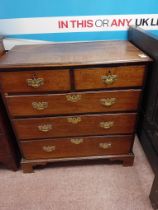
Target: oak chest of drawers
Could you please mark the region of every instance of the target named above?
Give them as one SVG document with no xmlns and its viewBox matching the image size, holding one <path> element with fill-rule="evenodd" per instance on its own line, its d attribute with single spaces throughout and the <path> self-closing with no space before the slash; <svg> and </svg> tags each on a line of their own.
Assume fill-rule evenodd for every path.
<svg viewBox="0 0 158 210">
<path fill-rule="evenodd" d="M 4 101 L 8 111 L 10 119 L 23 155 L 22 166 L 24 172 L 32 172 L 33 166 L 50 162 L 91 159 L 103 159 L 118 160 L 122 161 L 124 166 L 129 166 L 133 164 L 134 156 L 132 150 L 137 114 L 148 63 L 152 60 L 128 41 L 102 41 L 100 42 L 91 42 L 41 45 L 19 46 L 15 47 L 5 56 L 0 61 L 0 80 Z"/>
</svg>

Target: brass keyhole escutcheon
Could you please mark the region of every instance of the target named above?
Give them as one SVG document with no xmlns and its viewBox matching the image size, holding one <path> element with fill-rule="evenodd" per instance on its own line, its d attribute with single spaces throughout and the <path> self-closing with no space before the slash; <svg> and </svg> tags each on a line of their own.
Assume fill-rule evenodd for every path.
<svg viewBox="0 0 158 210">
<path fill-rule="evenodd" d="M 35 109 L 41 111 L 39 110 L 43 110 L 47 108 L 48 108 L 48 102 L 32 102 L 32 107 Z"/>
<path fill-rule="evenodd" d="M 26 79 L 26 82 L 28 86 L 34 88 L 38 88 L 43 85 L 44 85 L 44 78 L 38 78 L 35 72 L 32 77 L 33 78 Z"/>
<path fill-rule="evenodd" d="M 112 72 L 110 70 L 107 75 L 103 76 L 101 76 L 101 78 L 104 84 L 111 85 L 118 79 L 118 76 L 114 74 L 110 73 Z"/>
<path fill-rule="evenodd" d="M 38 130 L 43 132 L 47 132 L 51 130 L 52 130 L 52 125 L 50 124 L 42 124 L 38 126 Z"/>
<path fill-rule="evenodd" d="M 104 122 L 100 122 L 100 127 L 105 129 L 109 129 L 114 126 L 114 122 L 112 121 L 108 121 Z"/>
<path fill-rule="evenodd" d="M 77 123 L 81 122 L 81 117 L 68 117 L 67 120 L 68 122 L 74 124 L 79 124 Z"/>
<path fill-rule="evenodd" d="M 99 143 L 99 147 L 103 149 L 108 149 L 112 147 L 112 143 Z"/>
<path fill-rule="evenodd" d="M 72 95 L 66 95 L 67 102 L 68 101 L 73 102 L 74 103 L 79 101 L 80 99 L 81 101 L 81 95 L 79 94 L 74 94 Z"/>
<path fill-rule="evenodd" d="M 48 153 L 54 151 L 55 151 L 56 147 L 53 145 L 51 146 L 44 146 L 42 147 L 43 151 L 48 152 Z"/>
<path fill-rule="evenodd" d="M 83 143 L 83 138 L 73 138 L 69 141 L 72 141 L 70 142 L 77 145 Z"/>
<path fill-rule="evenodd" d="M 103 105 L 107 107 L 110 107 L 116 103 L 117 99 L 115 98 L 102 98 L 104 99 L 100 99 L 100 103 Z"/>
</svg>

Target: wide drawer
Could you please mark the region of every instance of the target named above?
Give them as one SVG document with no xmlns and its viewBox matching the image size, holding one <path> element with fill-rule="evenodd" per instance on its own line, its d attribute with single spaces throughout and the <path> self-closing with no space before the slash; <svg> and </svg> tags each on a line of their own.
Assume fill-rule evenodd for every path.
<svg viewBox="0 0 158 210">
<path fill-rule="evenodd" d="M 24 158 L 29 159 L 35 159 L 54 158 L 75 157 L 91 156 L 104 155 L 112 155 L 127 154 L 130 152 L 133 142 L 133 136 L 128 135 L 130 136 L 100 136 L 94 137 L 72 138 L 61 138 L 48 140 L 48 139 L 43 140 L 27 141 L 23 141 L 21 142 L 21 146 Z"/>
<path fill-rule="evenodd" d="M 1 86 L 4 92 L 10 93 L 21 92 L 33 92 L 50 91 L 54 91 L 69 90 L 70 88 L 70 83 L 69 70 L 40 70 L 38 71 L 25 71 L 19 72 L 21 71 L 15 72 L 1 72 L 0 74 L 0 78 Z"/>
<path fill-rule="evenodd" d="M 117 134 L 129 134 L 134 132 L 136 119 L 136 114 L 132 113 L 128 114 L 115 114 L 83 115 L 60 117 L 39 118 L 23 119 L 13 120 L 14 126 L 19 139 L 30 139 L 54 137 L 78 136 L 91 135 Z"/>
<path fill-rule="evenodd" d="M 80 90 L 84 89 L 88 89 L 107 88 L 126 87 L 135 87 L 135 86 L 139 87 L 143 85 L 144 77 L 145 66 L 122 66 L 118 67 L 114 67 L 104 68 L 106 67 L 99 68 L 95 68 L 77 69 L 74 71 L 75 77 L 75 85 L 76 89 Z"/>
<path fill-rule="evenodd" d="M 64 94 L 50 94 L 36 95 L 10 96 L 6 96 L 8 106 L 11 116 L 40 116 L 44 115 L 63 114 L 81 113 L 100 112 L 124 111 L 132 111 L 137 110 L 141 90 L 122 90 L 118 91 L 104 91 L 92 92 Z"/>
</svg>

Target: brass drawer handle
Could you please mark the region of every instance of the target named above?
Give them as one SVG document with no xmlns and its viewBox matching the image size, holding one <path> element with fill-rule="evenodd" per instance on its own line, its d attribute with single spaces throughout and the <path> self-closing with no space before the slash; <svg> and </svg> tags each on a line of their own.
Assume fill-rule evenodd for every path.
<svg viewBox="0 0 158 210">
<path fill-rule="evenodd" d="M 100 100 L 101 104 L 107 107 L 111 107 L 112 105 L 116 103 L 117 99 L 115 98 L 104 98 Z"/>
<path fill-rule="evenodd" d="M 56 147 L 54 145 L 52 146 L 43 146 L 42 149 L 46 152 L 50 152 L 55 151 Z"/>
<path fill-rule="evenodd" d="M 32 102 L 32 107 L 37 110 L 43 110 L 47 108 L 48 108 L 48 102 Z"/>
<path fill-rule="evenodd" d="M 66 95 L 66 97 L 67 101 L 74 102 L 79 102 L 77 101 L 81 100 L 81 95 L 77 94 L 75 95 Z"/>
<path fill-rule="evenodd" d="M 39 125 L 38 127 L 39 131 L 46 132 L 50 131 L 52 129 L 52 125 L 50 124 L 42 124 L 44 125 Z"/>
<path fill-rule="evenodd" d="M 34 78 L 32 79 L 28 79 L 26 80 L 28 85 L 29 86 L 35 88 L 37 88 L 43 85 L 44 85 L 44 79 L 42 78 Z"/>
<path fill-rule="evenodd" d="M 100 122 L 100 127 L 106 129 L 111 129 L 109 128 L 113 127 L 114 123 L 113 121 L 107 121 L 105 122 Z"/>
<path fill-rule="evenodd" d="M 105 84 L 110 85 L 112 84 L 117 80 L 118 76 L 117 75 L 113 75 L 110 73 L 106 76 L 102 76 L 101 78 Z"/>
<path fill-rule="evenodd" d="M 108 149 L 112 147 L 112 143 L 99 143 L 99 147 L 103 149 Z"/>
<path fill-rule="evenodd" d="M 79 124 L 77 123 L 81 122 L 81 117 L 68 117 L 67 120 L 68 122 L 74 124 Z"/>
<path fill-rule="evenodd" d="M 83 139 L 81 138 L 73 138 L 69 141 L 72 141 L 70 142 L 77 145 L 83 143 Z"/>
</svg>

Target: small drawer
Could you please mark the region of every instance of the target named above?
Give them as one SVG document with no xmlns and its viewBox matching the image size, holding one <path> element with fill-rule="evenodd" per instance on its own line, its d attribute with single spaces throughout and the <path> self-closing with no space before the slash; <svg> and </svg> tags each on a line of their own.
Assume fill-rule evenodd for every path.
<svg viewBox="0 0 158 210">
<path fill-rule="evenodd" d="M 132 113 L 127 114 L 110 114 L 88 115 L 82 115 L 62 117 L 37 118 L 23 119 L 19 119 L 13 120 L 14 125 L 17 135 L 19 139 L 35 139 L 44 138 L 72 136 L 97 135 L 114 134 L 130 134 L 134 132 L 136 119 L 136 114 Z"/>
<path fill-rule="evenodd" d="M 135 87 L 135 86 L 139 87 L 143 85 L 144 78 L 145 66 L 119 66 L 121 67 L 96 68 L 76 69 L 74 73 L 75 75 L 75 86 L 77 90 L 88 89 L 110 88 L 129 87 Z"/>
<path fill-rule="evenodd" d="M 9 93 L 24 92 L 32 92 L 51 91 L 56 91 L 69 90 L 70 88 L 70 83 L 69 70 L 41 70 L 37 71 L 31 71 L 5 72 L 1 72 L 0 74 L 0 78 L 1 86 L 3 90 L 3 92 Z"/>
<path fill-rule="evenodd" d="M 85 113 L 105 112 L 122 111 L 133 111 L 137 110 L 141 90 L 121 90 L 119 91 L 108 91 L 88 92 L 84 92 L 86 93 L 81 92 L 66 94 L 52 94 L 34 95 L 30 95 L 6 96 L 8 106 L 11 116 L 38 116 L 49 115 L 62 114 Z"/>
<path fill-rule="evenodd" d="M 127 154 L 130 152 L 133 142 L 133 136 L 128 135 L 126 136 L 103 136 L 91 137 L 87 137 L 79 138 L 81 137 L 69 138 L 47 139 L 43 140 L 27 141 L 22 141 L 21 143 L 21 147 L 23 155 L 25 159 L 38 159 L 53 158 L 76 157 L 91 156 L 110 155 L 114 155 Z"/>
</svg>

